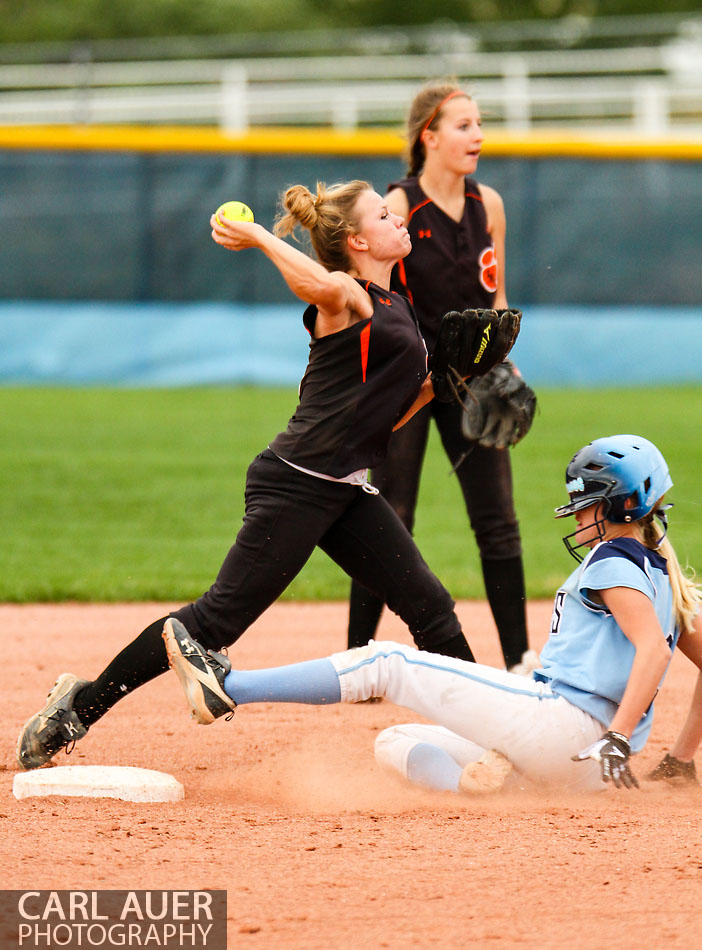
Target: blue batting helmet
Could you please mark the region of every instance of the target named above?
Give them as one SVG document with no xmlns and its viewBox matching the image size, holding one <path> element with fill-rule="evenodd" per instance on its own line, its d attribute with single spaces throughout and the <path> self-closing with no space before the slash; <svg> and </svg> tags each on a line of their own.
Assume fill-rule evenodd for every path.
<svg viewBox="0 0 702 950">
<path fill-rule="evenodd" d="M 664 457 L 654 444 L 643 438 L 632 435 L 616 435 L 595 440 L 577 452 L 566 468 L 566 486 L 571 502 L 555 509 L 556 518 L 566 517 L 583 508 L 601 501 L 606 504 L 601 516 L 614 523 L 625 523 L 639 520 L 654 510 L 656 503 L 673 485 Z M 624 505 L 630 499 L 628 508 Z"/>
</svg>

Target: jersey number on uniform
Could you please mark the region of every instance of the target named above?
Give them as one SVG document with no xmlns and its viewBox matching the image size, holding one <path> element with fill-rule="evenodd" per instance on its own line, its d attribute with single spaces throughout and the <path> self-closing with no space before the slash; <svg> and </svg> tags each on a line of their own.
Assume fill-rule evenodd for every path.
<svg viewBox="0 0 702 950">
<path fill-rule="evenodd" d="M 558 635 L 566 596 L 566 591 L 560 589 L 556 594 L 551 622 L 550 634 L 554 636 Z"/>
<path fill-rule="evenodd" d="M 479 269 L 479 280 L 483 287 L 490 293 L 495 293 L 497 289 L 497 260 L 494 248 L 492 245 L 485 248 L 480 254 L 478 259 Z"/>
</svg>

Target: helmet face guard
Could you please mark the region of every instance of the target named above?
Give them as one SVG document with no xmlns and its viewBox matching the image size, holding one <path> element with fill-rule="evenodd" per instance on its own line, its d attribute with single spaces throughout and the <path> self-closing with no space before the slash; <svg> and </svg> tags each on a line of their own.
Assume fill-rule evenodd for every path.
<svg viewBox="0 0 702 950">
<path fill-rule="evenodd" d="M 577 452 L 566 468 L 566 488 L 569 494 L 569 503 L 555 509 L 556 518 L 566 517 L 580 510 L 600 503 L 594 514 L 592 525 L 596 527 L 599 540 L 603 540 L 606 532 L 605 521 L 621 524 L 636 522 L 655 510 L 661 498 L 673 484 L 665 460 L 654 444 L 640 437 L 629 435 L 618 435 L 595 440 Z M 580 562 L 583 558 L 578 549 L 592 546 L 592 541 L 578 544 L 574 541 L 581 528 L 563 538 L 567 550 Z"/>
<path fill-rule="evenodd" d="M 574 532 L 562 537 L 563 543 L 570 554 L 575 558 L 578 563 L 583 562 L 586 552 L 581 549 L 591 549 L 594 540 L 576 542 L 577 535 L 588 528 L 594 527 L 597 532 L 597 544 L 605 539 L 606 531 L 605 523 L 608 519 L 611 504 L 606 497 L 600 496 L 599 505 L 597 500 L 591 502 L 587 505 L 581 505 L 563 515 L 557 515 L 557 517 L 563 517 L 589 506 L 591 504 L 596 506 L 593 519 L 588 525 L 579 526 Z"/>
</svg>

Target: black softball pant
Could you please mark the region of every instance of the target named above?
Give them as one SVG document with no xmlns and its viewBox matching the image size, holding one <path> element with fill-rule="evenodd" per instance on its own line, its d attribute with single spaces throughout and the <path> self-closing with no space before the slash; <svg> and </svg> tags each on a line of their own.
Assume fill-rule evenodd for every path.
<svg viewBox="0 0 702 950">
<path fill-rule="evenodd" d="M 447 404 L 433 400 L 392 436 L 385 462 L 373 470 L 371 479 L 411 533 L 413 529 L 422 467 L 427 444 L 431 419 L 435 421 L 446 455 L 456 471 L 471 526 L 478 546 L 488 598 L 494 615 L 507 665 L 517 664 L 527 646 L 524 585 L 520 531 L 513 501 L 513 486 L 509 450 L 485 448 L 464 438 L 461 431 L 461 407 L 454 403 Z M 349 647 L 364 644 L 374 636 L 384 602 L 355 582 L 351 586 L 348 640 Z"/>
<path fill-rule="evenodd" d="M 369 493 L 359 486 L 324 480 L 293 469 L 267 449 L 252 462 L 247 473 L 244 522 L 211 588 L 196 601 L 174 612 L 195 638 L 213 650 L 233 643 L 281 594 L 306 563 L 317 545 L 356 581 L 382 599 L 406 623 L 418 648 L 441 653 L 441 646 L 457 637 L 463 640 L 451 596 L 425 563 L 411 535 L 382 495 Z"/>
<path fill-rule="evenodd" d="M 406 528 L 382 496 L 370 494 L 358 486 L 328 481 L 296 471 L 268 450 L 253 460 L 247 475 L 244 522 L 211 588 L 195 602 L 172 612 L 206 648 L 218 650 L 233 643 L 274 602 L 302 568 L 317 545 L 356 580 L 404 619 L 419 649 L 473 661 L 474 657 L 463 635 L 449 593 L 428 568 Z M 126 695 L 169 669 L 162 637 L 165 616 L 151 623 L 107 665 L 100 675 L 77 694 L 73 707 L 86 728 L 94 723 Z"/>
</svg>

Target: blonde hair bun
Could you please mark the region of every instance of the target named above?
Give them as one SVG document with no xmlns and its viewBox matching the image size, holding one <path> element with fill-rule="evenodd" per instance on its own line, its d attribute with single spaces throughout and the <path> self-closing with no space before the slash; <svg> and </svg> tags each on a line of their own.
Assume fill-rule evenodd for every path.
<svg viewBox="0 0 702 950">
<path fill-rule="evenodd" d="M 275 223 L 273 233 L 279 237 L 295 235 L 295 229 L 298 225 L 309 231 L 312 246 L 319 261 L 329 271 L 349 271 L 351 264 L 348 254 L 347 235 L 356 231 L 358 226 L 356 203 L 362 191 L 370 190 L 371 186 L 366 181 L 354 180 L 328 187 L 324 182 L 317 182 L 316 195 L 305 186 L 300 184 L 289 187 L 281 197 L 282 213 Z"/>
<path fill-rule="evenodd" d="M 293 220 L 305 229 L 310 230 L 316 226 L 318 220 L 317 201 L 308 188 L 303 185 L 295 185 L 288 188 L 283 195 L 282 205 Z"/>
</svg>

